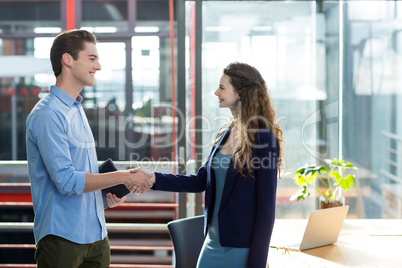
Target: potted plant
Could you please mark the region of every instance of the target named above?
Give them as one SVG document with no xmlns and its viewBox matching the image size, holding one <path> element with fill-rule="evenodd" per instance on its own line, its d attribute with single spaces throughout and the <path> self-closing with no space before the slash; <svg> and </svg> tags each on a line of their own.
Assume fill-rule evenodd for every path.
<svg viewBox="0 0 402 268">
<path fill-rule="evenodd" d="M 291 201 L 304 199 L 310 196 L 309 188 L 313 188 L 320 196 L 320 208 L 326 208 L 344 205 L 344 197 L 338 194 L 339 189 L 346 191 L 352 189 L 354 186 L 355 175 L 351 174 L 344 174 L 345 170 L 351 169 L 358 170 L 352 163 L 343 160 L 339 162 L 336 157 L 332 160 L 328 159 L 324 160 L 328 164 L 329 170 L 325 166 L 307 165 L 299 168 L 295 173 L 294 181 L 300 188 L 295 194 L 290 197 Z M 318 180 L 321 185 L 316 185 L 314 181 Z M 321 174 L 329 174 L 325 176 Z M 331 181 L 332 178 L 333 184 Z"/>
</svg>

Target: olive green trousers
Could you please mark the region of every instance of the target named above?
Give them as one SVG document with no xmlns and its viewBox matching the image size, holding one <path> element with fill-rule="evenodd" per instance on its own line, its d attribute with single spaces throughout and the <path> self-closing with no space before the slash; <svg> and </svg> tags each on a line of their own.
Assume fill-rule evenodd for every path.
<svg viewBox="0 0 402 268">
<path fill-rule="evenodd" d="M 78 244 L 54 235 L 47 235 L 38 242 L 35 253 L 35 259 L 37 263 L 37 268 L 98 268 L 109 267 L 110 263 L 110 246 L 108 236 L 103 240 L 95 242 L 91 244 Z"/>
</svg>

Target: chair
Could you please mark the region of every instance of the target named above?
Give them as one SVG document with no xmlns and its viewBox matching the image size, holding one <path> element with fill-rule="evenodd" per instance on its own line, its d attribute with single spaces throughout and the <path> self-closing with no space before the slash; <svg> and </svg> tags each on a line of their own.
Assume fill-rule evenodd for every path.
<svg viewBox="0 0 402 268">
<path fill-rule="evenodd" d="M 176 268 L 195 268 L 197 263 L 198 257 L 202 247 L 204 240 L 204 215 L 198 216 L 182 219 L 172 221 L 167 224 L 168 229 L 173 243 L 175 254 L 175 258 Z"/>
</svg>

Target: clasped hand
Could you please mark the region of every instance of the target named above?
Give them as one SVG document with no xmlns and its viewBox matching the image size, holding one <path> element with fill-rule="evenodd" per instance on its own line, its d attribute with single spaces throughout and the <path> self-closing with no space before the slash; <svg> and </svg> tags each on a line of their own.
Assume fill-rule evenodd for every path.
<svg viewBox="0 0 402 268">
<path fill-rule="evenodd" d="M 141 194 L 149 190 L 153 185 L 155 181 L 154 174 L 153 172 L 150 172 L 142 168 L 136 168 L 130 170 L 129 182 L 125 184 L 127 188 L 130 192 L 137 194 Z"/>
</svg>

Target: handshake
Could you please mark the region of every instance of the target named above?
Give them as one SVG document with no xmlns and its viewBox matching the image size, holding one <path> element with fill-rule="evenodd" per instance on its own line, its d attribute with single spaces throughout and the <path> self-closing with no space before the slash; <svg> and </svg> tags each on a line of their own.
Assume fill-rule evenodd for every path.
<svg viewBox="0 0 402 268">
<path fill-rule="evenodd" d="M 147 191 L 154 185 L 155 181 L 155 174 L 141 168 L 137 168 L 123 171 L 118 171 L 111 173 L 101 174 L 108 176 L 110 175 L 117 180 L 115 183 L 121 184 L 125 185 L 129 192 L 137 194 L 141 194 Z M 107 205 L 106 207 L 112 208 L 117 206 L 121 204 L 126 200 L 126 195 L 120 198 L 110 192 L 106 192 L 106 199 Z M 106 180 L 97 180 L 97 182 L 102 181 L 108 181 Z M 102 187 L 104 190 L 106 188 Z"/>
<path fill-rule="evenodd" d="M 130 170 L 124 183 L 129 191 L 136 194 L 141 194 L 149 190 L 154 185 L 155 181 L 155 174 L 154 172 L 150 172 L 142 168 L 136 168 Z"/>
</svg>

